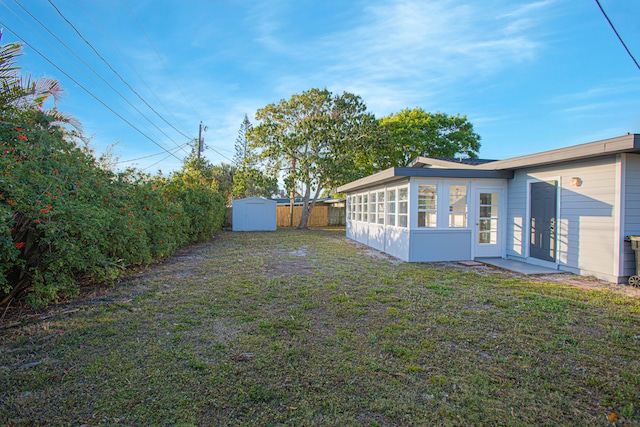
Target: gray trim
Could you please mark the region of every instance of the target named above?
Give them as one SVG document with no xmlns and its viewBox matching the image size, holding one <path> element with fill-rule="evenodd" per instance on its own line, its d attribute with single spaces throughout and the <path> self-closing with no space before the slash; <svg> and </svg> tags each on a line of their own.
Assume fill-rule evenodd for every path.
<svg viewBox="0 0 640 427">
<path fill-rule="evenodd" d="M 491 170 L 479 170 L 474 168 L 470 169 L 459 169 L 419 168 L 396 168 L 396 169 L 400 175 L 410 177 L 428 177 L 451 178 L 459 178 L 470 179 L 474 178 L 503 179 L 509 179 L 513 177 L 513 171 Z"/>
<path fill-rule="evenodd" d="M 407 167 L 419 168 L 434 167 L 461 169 L 472 169 L 479 165 L 496 161 L 497 160 L 470 158 L 462 158 L 458 159 L 452 158 L 442 158 L 418 156 L 409 163 Z"/>
<path fill-rule="evenodd" d="M 376 184 L 381 184 L 392 180 L 397 179 L 394 174 L 395 168 L 389 168 L 382 171 L 376 173 L 372 175 L 362 178 L 339 187 L 337 189 L 338 192 L 346 192 L 356 188 L 367 187 Z"/>
</svg>

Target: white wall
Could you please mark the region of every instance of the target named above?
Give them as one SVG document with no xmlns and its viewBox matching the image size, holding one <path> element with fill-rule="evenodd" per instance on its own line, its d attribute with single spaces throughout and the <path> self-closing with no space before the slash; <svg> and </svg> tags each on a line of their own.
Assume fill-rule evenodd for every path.
<svg viewBox="0 0 640 427">
<path fill-rule="evenodd" d="M 472 233 L 470 229 L 451 229 L 447 230 L 412 230 L 410 240 L 409 261 L 416 262 L 459 261 L 468 260 L 472 259 Z"/>
</svg>

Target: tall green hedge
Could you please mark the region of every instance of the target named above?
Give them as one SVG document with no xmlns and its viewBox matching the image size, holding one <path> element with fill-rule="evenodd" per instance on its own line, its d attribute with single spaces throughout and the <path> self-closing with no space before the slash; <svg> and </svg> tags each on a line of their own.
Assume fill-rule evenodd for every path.
<svg viewBox="0 0 640 427">
<path fill-rule="evenodd" d="M 128 266 L 143 264 L 170 255 L 187 243 L 208 238 L 222 227 L 224 216 L 224 204 L 221 196 L 211 187 L 198 182 L 181 179 L 179 174 L 171 178 L 153 177 L 131 171 L 116 173 L 100 166 L 91 151 L 78 144 L 77 135 L 56 123 L 50 115 L 39 110 L 30 110 L 14 115 L 11 120 L 0 123 L 1 150 L 0 159 L 0 305 L 6 304 L 13 298 L 25 296 L 27 303 L 35 307 L 43 306 L 62 297 L 71 297 L 79 291 L 79 283 L 85 280 L 111 282 L 120 277 Z"/>
</svg>

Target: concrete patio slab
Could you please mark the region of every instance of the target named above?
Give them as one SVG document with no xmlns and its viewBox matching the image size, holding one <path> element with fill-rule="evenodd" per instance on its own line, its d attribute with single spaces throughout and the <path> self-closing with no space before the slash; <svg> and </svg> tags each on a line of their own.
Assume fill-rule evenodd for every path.
<svg viewBox="0 0 640 427">
<path fill-rule="evenodd" d="M 565 274 L 565 272 L 545 267 L 535 265 L 511 259 L 495 258 L 476 258 L 475 260 L 483 263 L 489 265 L 515 272 L 520 274 L 529 275 L 556 274 Z"/>
</svg>

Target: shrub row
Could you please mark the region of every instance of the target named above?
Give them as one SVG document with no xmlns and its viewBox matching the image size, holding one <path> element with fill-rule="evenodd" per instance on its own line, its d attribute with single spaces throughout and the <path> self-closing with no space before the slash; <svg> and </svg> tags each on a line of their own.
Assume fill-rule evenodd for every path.
<svg viewBox="0 0 640 427">
<path fill-rule="evenodd" d="M 101 166 L 91 151 L 80 144 L 77 134 L 56 123 L 50 115 L 38 110 L 22 112 L 12 123 L 0 123 L 1 150 L 0 159 L 0 305 L 7 304 L 13 298 L 25 296 L 28 304 L 35 307 L 43 306 L 62 297 L 71 297 L 79 291 L 79 284 L 86 280 L 111 282 L 122 276 L 125 267 L 144 264 L 172 254 L 180 247 L 191 242 L 206 239 L 221 228 L 224 217 L 224 204 L 221 196 L 211 187 L 198 182 L 181 179 L 179 173 L 170 178 L 152 177 L 131 170 L 117 173 Z"/>
</svg>

